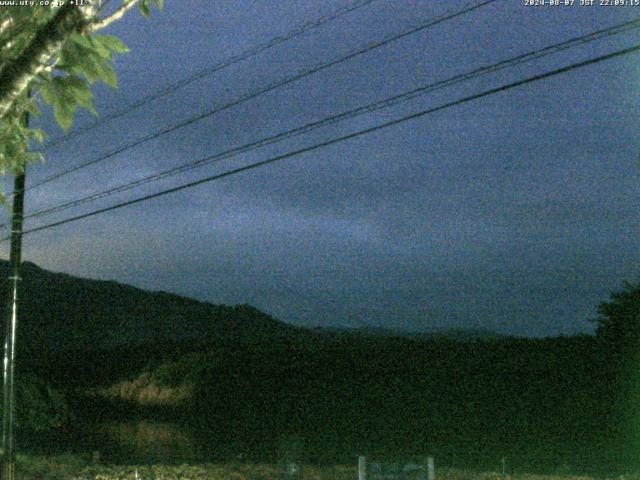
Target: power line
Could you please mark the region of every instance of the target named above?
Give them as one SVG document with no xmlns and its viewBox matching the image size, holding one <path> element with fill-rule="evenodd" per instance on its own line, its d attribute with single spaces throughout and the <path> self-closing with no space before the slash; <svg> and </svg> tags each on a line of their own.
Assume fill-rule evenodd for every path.
<svg viewBox="0 0 640 480">
<path fill-rule="evenodd" d="M 172 84 L 157 92 L 147 96 L 121 110 L 106 115 L 89 125 L 71 132 L 58 138 L 46 143 L 44 148 L 47 149 L 88 132 L 105 123 L 123 116 L 147 104 L 165 96 L 200 79 L 210 75 L 249 58 L 312 30 L 339 17 L 369 5 L 378 0 L 360 0 L 354 3 L 336 10 L 315 20 L 310 21 L 282 35 L 275 37 L 268 41 L 200 70 L 192 75 Z"/>
<path fill-rule="evenodd" d="M 95 193 L 63 203 L 29 214 L 25 218 L 41 217 L 81 205 L 139 187 L 145 184 L 175 175 L 238 155 L 242 153 L 306 133 L 310 131 L 367 113 L 373 112 L 425 94 L 491 73 L 544 57 L 561 51 L 640 27 L 640 19 L 635 19 L 583 35 L 552 45 L 516 56 L 499 62 L 474 69 L 412 90 L 316 121 L 230 149 L 212 156 L 194 161 Z M 0 224 L 1 229 L 7 224 Z"/>
<path fill-rule="evenodd" d="M 293 75 L 282 80 L 240 97 L 226 104 L 190 118 L 137 140 L 96 158 L 52 175 L 26 188 L 30 190 L 77 171 L 105 160 L 130 149 L 189 125 L 264 94 L 349 60 L 417 32 L 421 31 L 478 9 L 497 1 L 498 0 L 486 0 L 469 7 L 431 19 L 398 34 L 394 34 L 383 39 L 369 44 L 344 56 Z"/>
<path fill-rule="evenodd" d="M 257 162 L 200 179 L 191 182 L 110 206 L 27 230 L 23 234 L 33 233 L 94 216 L 128 206 L 146 201 L 240 173 L 254 169 L 292 157 L 320 149 L 341 142 L 355 138 L 450 108 L 459 105 L 527 84 L 571 71 L 614 58 L 640 51 L 640 43 L 631 47 L 616 51 L 587 60 L 513 82 L 434 107 L 393 120 L 365 129 L 335 138 Z M 7 241 L 11 237 L 4 237 L 0 242 Z"/>
</svg>

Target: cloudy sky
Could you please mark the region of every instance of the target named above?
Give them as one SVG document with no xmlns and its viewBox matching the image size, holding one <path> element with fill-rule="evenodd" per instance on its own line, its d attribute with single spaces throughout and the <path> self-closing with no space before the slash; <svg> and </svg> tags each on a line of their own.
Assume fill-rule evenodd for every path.
<svg viewBox="0 0 640 480">
<path fill-rule="evenodd" d="M 285 321 L 306 325 L 381 326 L 416 330 L 445 327 L 484 328 L 515 335 L 537 336 L 591 332 L 597 304 L 626 281 L 638 281 L 640 210 L 638 115 L 640 104 L 640 54 L 635 53 L 522 86 L 246 172 L 24 237 L 24 258 L 45 268 L 93 278 L 111 279 L 149 289 L 170 291 L 217 303 L 250 303 Z M 342 112 L 640 16 L 640 7 L 588 6 L 527 6 L 523 0 L 498 0 L 476 10 L 422 30 L 215 114 L 27 192 L 27 211 L 33 212 L 243 145 Z M 473 1 L 377 0 L 204 78 L 46 151 L 46 163 L 29 169 L 29 185 L 183 121 L 440 16 L 481 2 Z M 96 106 L 104 117 L 193 74 L 352 4 L 352 0 L 167 0 L 165 10 L 146 20 L 137 11 L 110 29 L 130 46 L 131 52 L 118 58 L 119 89 L 96 88 Z M 272 157 L 389 121 L 529 76 L 640 43 L 640 32 L 633 30 L 430 93 L 380 111 L 370 113 L 51 216 L 29 219 L 28 229 Z M 46 116 L 41 121 L 54 139 L 63 134 Z M 83 113 L 75 125 L 80 127 L 96 120 Z"/>
</svg>

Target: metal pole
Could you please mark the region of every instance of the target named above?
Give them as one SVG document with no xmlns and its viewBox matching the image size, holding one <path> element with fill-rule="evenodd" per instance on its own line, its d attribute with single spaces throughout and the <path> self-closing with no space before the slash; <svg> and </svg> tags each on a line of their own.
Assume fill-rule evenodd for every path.
<svg viewBox="0 0 640 480">
<path fill-rule="evenodd" d="M 430 456 L 427 459 L 427 476 L 428 480 L 435 480 L 435 473 L 434 458 Z"/>
<path fill-rule="evenodd" d="M 25 175 L 24 171 L 15 174 L 13 196 L 11 241 L 9 263 L 9 297 L 7 303 L 6 313 L 3 370 L 2 442 L 3 450 L 3 463 L 2 480 L 14 480 L 15 466 L 14 436 L 13 431 L 15 412 L 15 394 L 14 377 L 16 332 L 18 316 L 18 290 L 20 278 L 21 250 L 24 204 Z M 28 126 L 29 119 L 27 113 L 23 122 Z"/>
<path fill-rule="evenodd" d="M 366 461 L 365 456 L 361 455 L 358 458 L 358 480 L 366 480 Z"/>
</svg>

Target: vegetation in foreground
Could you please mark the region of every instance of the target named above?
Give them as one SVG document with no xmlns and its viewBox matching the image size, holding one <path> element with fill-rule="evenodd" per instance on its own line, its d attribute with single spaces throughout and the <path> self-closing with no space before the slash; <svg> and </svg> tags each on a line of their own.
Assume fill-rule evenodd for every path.
<svg viewBox="0 0 640 480">
<path fill-rule="evenodd" d="M 293 480 L 353 480 L 357 478 L 357 469 L 355 459 L 353 465 L 318 466 L 302 465 L 297 476 L 288 475 L 282 467 L 270 464 L 245 464 L 241 463 L 185 465 L 103 465 L 94 463 L 87 457 L 72 455 L 42 457 L 32 456 L 18 456 L 17 480 L 44 479 L 55 480 L 59 479 L 90 480 L 282 480 L 286 479 Z M 560 467 L 557 473 L 545 475 L 525 473 L 508 473 L 504 475 L 497 472 L 482 472 L 469 469 L 437 468 L 436 473 L 437 480 L 587 480 L 594 478 L 640 480 L 639 474 L 621 476 L 613 474 L 605 474 L 594 477 L 574 475 L 566 472 Z M 404 480 L 414 480 L 419 478 L 418 472 L 401 477 Z"/>
<path fill-rule="evenodd" d="M 517 472 L 555 473 L 559 465 L 569 465 L 562 471 L 604 474 L 640 470 L 638 415 L 640 393 L 636 352 L 640 351 L 640 285 L 628 285 L 600 306 L 597 335 L 541 339 L 498 338 L 457 340 L 342 331 L 314 331 L 288 326 L 249 306 L 226 307 L 207 304 L 172 295 L 144 291 L 112 282 L 88 281 L 49 272 L 27 264 L 23 287 L 31 303 L 26 302 L 19 363 L 17 443 L 21 452 L 49 455 L 67 451 L 86 454 L 99 449 L 103 462 L 111 464 L 226 463 L 242 454 L 245 463 L 277 464 L 281 450 L 293 442 L 299 463 L 321 465 L 350 464 L 356 454 L 398 456 L 433 455 L 439 464 L 478 470 L 496 470 L 503 456 Z M 81 350 L 69 349 L 81 339 L 88 341 Z M 92 344 L 96 334 L 105 338 L 104 343 Z"/>
</svg>

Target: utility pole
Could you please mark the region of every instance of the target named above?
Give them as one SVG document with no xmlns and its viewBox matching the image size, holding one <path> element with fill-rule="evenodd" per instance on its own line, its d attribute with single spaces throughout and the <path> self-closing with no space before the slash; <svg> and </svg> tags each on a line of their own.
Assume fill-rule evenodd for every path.
<svg viewBox="0 0 640 480">
<path fill-rule="evenodd" d="M 15 470 L 14 436 L 13 431 L 15 412 L 15 394 L 14 377 L 16 332 L 18 317 L 18 294 L 20 277 L 21 249 L 23 225 L 25 178 L 25 170 L 15 173 L 13 195 L 9 268 L 9 295 L 6 306 L 5 335 L 3 366 L 2 440 L 3 457 L 2 480 L 14 480 Z M 24 113 L 24 123 L 28 128 L 29 120 L 28 113 Z"/>
</svg>

